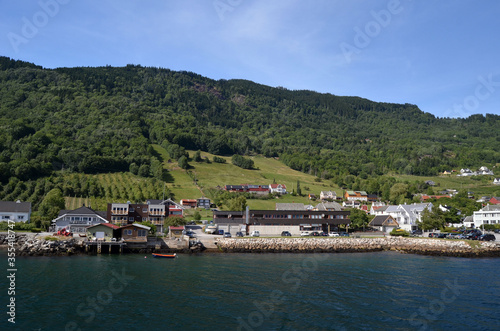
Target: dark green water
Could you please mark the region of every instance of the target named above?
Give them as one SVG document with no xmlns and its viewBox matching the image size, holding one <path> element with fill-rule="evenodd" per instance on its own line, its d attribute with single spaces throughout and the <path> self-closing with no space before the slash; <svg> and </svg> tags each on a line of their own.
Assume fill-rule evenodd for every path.
<svg viewBox="0 0 500 331">
<path fill-rule="evenodd" d="M 8 322 L 7 308 L 9 283 L 5 275 L 0 282 L 4 310 L 0 329 L 33 330 L 230 330 L 494 330 L 500 329 L 500 259 L 472 259 L 407 255 L 389 252 L 354 254 L 206 254 L 195 256 L 181 255 L 174 260 L 146 258 L 142 255 L 17 258 L 16 287 L 16 325 Z M 2 259 L 7 263 L 6 255 L 0 255 Z"/>
</svg>

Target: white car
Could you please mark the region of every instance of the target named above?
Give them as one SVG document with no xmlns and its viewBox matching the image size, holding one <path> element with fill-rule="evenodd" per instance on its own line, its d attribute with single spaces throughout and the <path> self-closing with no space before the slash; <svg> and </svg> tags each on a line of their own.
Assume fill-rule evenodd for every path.
<svg viewBox="0 0 500 331">
<path fill-rule="evenodd" d="M 336 232 L 330 232 L 329 235 L 331 237 L 339 237 L 339 234 Z"/>
<path fill-rule="evenodd" d="M 252 231 L 250 235 L 250 236 L 255 237 L 260 237 L 260 232 L 258 231 Z"/>
<path fill-rule="evenodd" d="M 303 233 L 302 231 L 300 235 L 303 236 L 310 236 L 311 233 L 308 231 L 304 231 Z"/>
</svg>

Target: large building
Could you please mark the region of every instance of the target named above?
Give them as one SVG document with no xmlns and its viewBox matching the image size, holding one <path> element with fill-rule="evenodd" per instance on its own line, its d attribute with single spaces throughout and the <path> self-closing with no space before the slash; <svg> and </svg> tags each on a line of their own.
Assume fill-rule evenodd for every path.
<svg viewBox="0 0 500 331">
<path fill-rule="evenodd" d="M 478 228 L 483 225 L 492 224 L 500 224 L 500 205 L 488 205 L 480 210 L 473 213 L 473 222 L 475 227 Z"/>
<path fill-rule="evenodd" d="M 31 214 L 31 202 L 22 202 L 19 200 L 15 201 L 0 201 L 0 221 L 23 222 L 29 222 Z"/>
<path fill-rule="evenodd" d="M 103 223 L 108 223 L 105 217 L 105 212 L 101 211 L 95 211 L 88 207 L 83 206 L 74 210 L 60 210 L 58 217 L 51 221 L 51 227 L 52 225 L 51 231 L 58 231 L 64 229 L 70 232 L 75 233 L 86 233 L 87 227 Z"/>
<path fill-rule="evenodd" d="M 219 230 L 234 232 L 241 231 L 249 234 L 253 231 L 259 231 L 261 235 L 275 236 L 280 235 L 282 231 L 289 231 L 293 236 L 297 236 L 306 231 L 319 231 L 328 232 L 332 231 L 340 226 L 345 226 L 350 224 L 350 211 L 330 210 L 288 210 L 248 210 L 244 212 L 240 211 L 214 211 L 213 216 L 213 223 L 217 225 Z"/>
<path fill-rule="evenodd" d="M 409 231 L 416 230 L 418 227 L 417 223 L 421 221 L 421 217 L 422 213 L 425 209 L 431 210 L 433 206 L 432 203 L 421 203 L 419 204 L 416 203 L 412 204 L 407 204 L 395 205 L 383 206 L 373 211 L 373 215 L 390 215 L 396 221 L 400 228 Z"/>
<path fill-rule="evenodd" d="M 166 217 L 173 216 L 183 216 L 183 207 L 170 200 L 160 201 L 162 200 L 148 200 L 147 203 L 135 204 L 129 202 L 125 203 L 108 203 L 106 219 L 111 223 L 120 226 L 122 226 L 136 222 L 149 222 L 156 225 L 158 232 L 164 232 L 164 222 Z"/>
</svg>

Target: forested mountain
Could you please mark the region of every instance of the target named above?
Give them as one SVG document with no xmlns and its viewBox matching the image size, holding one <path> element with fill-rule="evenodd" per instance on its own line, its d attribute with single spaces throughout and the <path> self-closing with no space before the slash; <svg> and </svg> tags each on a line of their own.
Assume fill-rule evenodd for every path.
<svg viewBox="0 0 500 331">
<path fill-rule="evenodd" d="M 25 181 L 48 176 L 61 169 L 75 172 L 90 173 L 126 171 L 137 173 L 142 166 L 144 175 L 155 175 L 161 166 L 150 144 L 160 144 L 166 148 L 200 150 L 220 155 L 246 155 L 255 153 L 277 157 L 289 167 L 342 183 L 346 175 L 369 177 L 393 172 L 420 175 L 434 175 L 441 171 L 460 167 L 477 168 L 483 165 L 491 167 L 500 161 L 500 115 L 474 115 L 464 119 L 437 118 L 411 104 L 376 103 L 359 97 L 344 97 L 307 91 L 295 91 L 261 85 L 245 80 L 214 80 L 189 72 L 178 72 L 165 69 L 128 65 L 124 67 L 86 67 L 47 69 L 32 64 L 1 57 L 0 65 L 0 181 L 6 183 L 13 178 Z"/>
</svg>

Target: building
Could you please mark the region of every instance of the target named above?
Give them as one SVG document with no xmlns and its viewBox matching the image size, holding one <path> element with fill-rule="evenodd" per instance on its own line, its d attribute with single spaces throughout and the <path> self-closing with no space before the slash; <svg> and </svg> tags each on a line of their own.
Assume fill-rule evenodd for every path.
<svg viewBox="0 0 500 331">
<path fill-rule="evenodd" d="M 177 238 L 181 238 L 185 229 L 185 227 L 183 226 L 170 226 L 168 227 L 169 231 L 169 237 L 172 238 L 172 237 Z"/>
<path fill-rule="evenodd" d="M 124 242 L 129 243 L 147 243 L 147 237 L 148 231 L 152 228 L 139 224 L 129 224 L 119 228 L 118 231 L 120 231 L 121 237 Z"/>
<path fill-rule="evenodd" d="M 305 205 L 302 203 L 276 203 L 275 205 L 275 209 L 278 210 L 306 210 Z"/>
<path fill-rule="evenodd" d="M 133 204 L 129 202 L 125 203 L 109 203 L 107 208 L 106 219 L 111 223 L 120 226 L 122 226 L 136 222 L 149 222 L 157 226 L 157 232 L 163 232 L 164 228 L 164 221 L 166 217 L 170 216 L 170 206 L 161 203 L 161 202 L 149 200 L 148 203 L 137 204 Z"/>
<path fill-rule="evenodd" d="M 337 195 L 335 191 L 321 191 L 320 194 L 320 199 L 323 200 L 337 200 Z"/>
<path fill-rule="evenodd" d="M 339 211 L 343 209 L 341 205 L 339 203 L 335 202 L 331 202 L 327 201 L 328 202 L 323 202 L 318 204 L 314 209 L 314 210 L 321 211 Z"/>
<path fill-rule="evenodd" d="M 421 221 L 421 216 L 422 212 L 426 209 L 431 210 L 433 206 L 432 203 L 422 203 L 418 204 L 414 203 L 415 204 L 407 204 L 383 206 L 374 211 L 374 215 L 389 215 L 398 223 L 399 227 L 407 231 L 410 231 L 418 229 L 417 223 Z"/>
<path fill-rule="evenodd" d="M 98 240 L 107 242 L 111 242 L 114 238 L 116 240 L 117 235 L 117 231 L 116 231 L 119 227 L 113 224 L 107 223 L 100 223 L 86 228 L 86 234 L 88 239 L 92 241 L 93 240 Z"/>
<path fill-rule="evenodd" d="M 269 187 L 270 193 L 276 193 L 282 195 L 287 193 L 286 186 L 283 184 L 270 184 Z"/>
<path fill-rule="evenodd" d="M 229 192 L 251 193 L 261 195 L 269 194 L 270 193 L 270 189 L 269 185 L 252 185 L 246 184 L 244 185 L 225 185 L 224 189 Z"/>
<path fill-rule="evenodd" d="M 196 208 L 197 204 L 197 200 L 195 199 L 181 199 L 180 202 L 181 205 L 186 208 Z"/>
<path fill-rule="evenodd" d="M 473 219 L 474 227 L 477 228 L 481 227 L 482 225 L 493 224 L 500 224 L 500 205 L 488 205 L 480 210 L 473 213 Z"/>
<path fill-rule="evenodd" d="M 345 200 L 350 201 L 368 201 L 368 194 L 364 191 L 346 191 L 344 195 Z"/>
<path fill-rule="evenodd" d="M 210 199 L 202 197 L 197 199 L 197 204 L 195 205 L 199 208 L 208 209 L 210 209 L 211 202 Z"/>
<path fill-rule="evenodd" d="M 65 229 L 70 232 L 75 233 L 82 233 L 82 234 L 87 232 L 87 227 L 103 223 L 108 223 L 108 220 L 106 218 L 106 212 L 102 211 L 95 211 L 87 206 L 83 206 L 79 208 L 74 210 L 61 210 L 58 217 L 51 221 L 51 230 L 56 232 L 57 231 Z"/>
<path fill-rule="evenodd" d="M 493 183 L 495 185 L 500 185 L 500 178 L 494 178 Z"/>
<path fill-rule="evenodd" d="M 393 217 L 389 215 L 376 215 L 369 224 L 369 226 L 382 232 L 387 233 L 388 233 L 395 229 L 399 227 L 399 225 Z"/>
<path fill-rule="evenodd" d="M 15 201 L 0 201 L 0 221 L 25 222 L 29 223 L 31 214 L 31 202 L 22 202 L 19 200 Z"/>
<path fill-rule="evenodd" d="M 304 231 L 321 231 L 328 232 L 332 231 L 340 226 L 346 226 L 350 224 L 349 211 L 336 211 L 292 210 L 248 210 L 244 212 L 238 211 L 214 211 L 213 218 L 213 222 L 218 226 L 219 230 L 223 229 L 227 232 L 245 231 L 248 234 L 254 231 L 259 231 L 262 236 L 279 236 L 282 231 L 288 231 L 294 236 L 298 236 Z"/>
<path fill-rule="evenodd" d="M 492 197 L 489 201 L 490 204 L 499 205 L 500 205 L 500 197 Z"/>
</svg>

